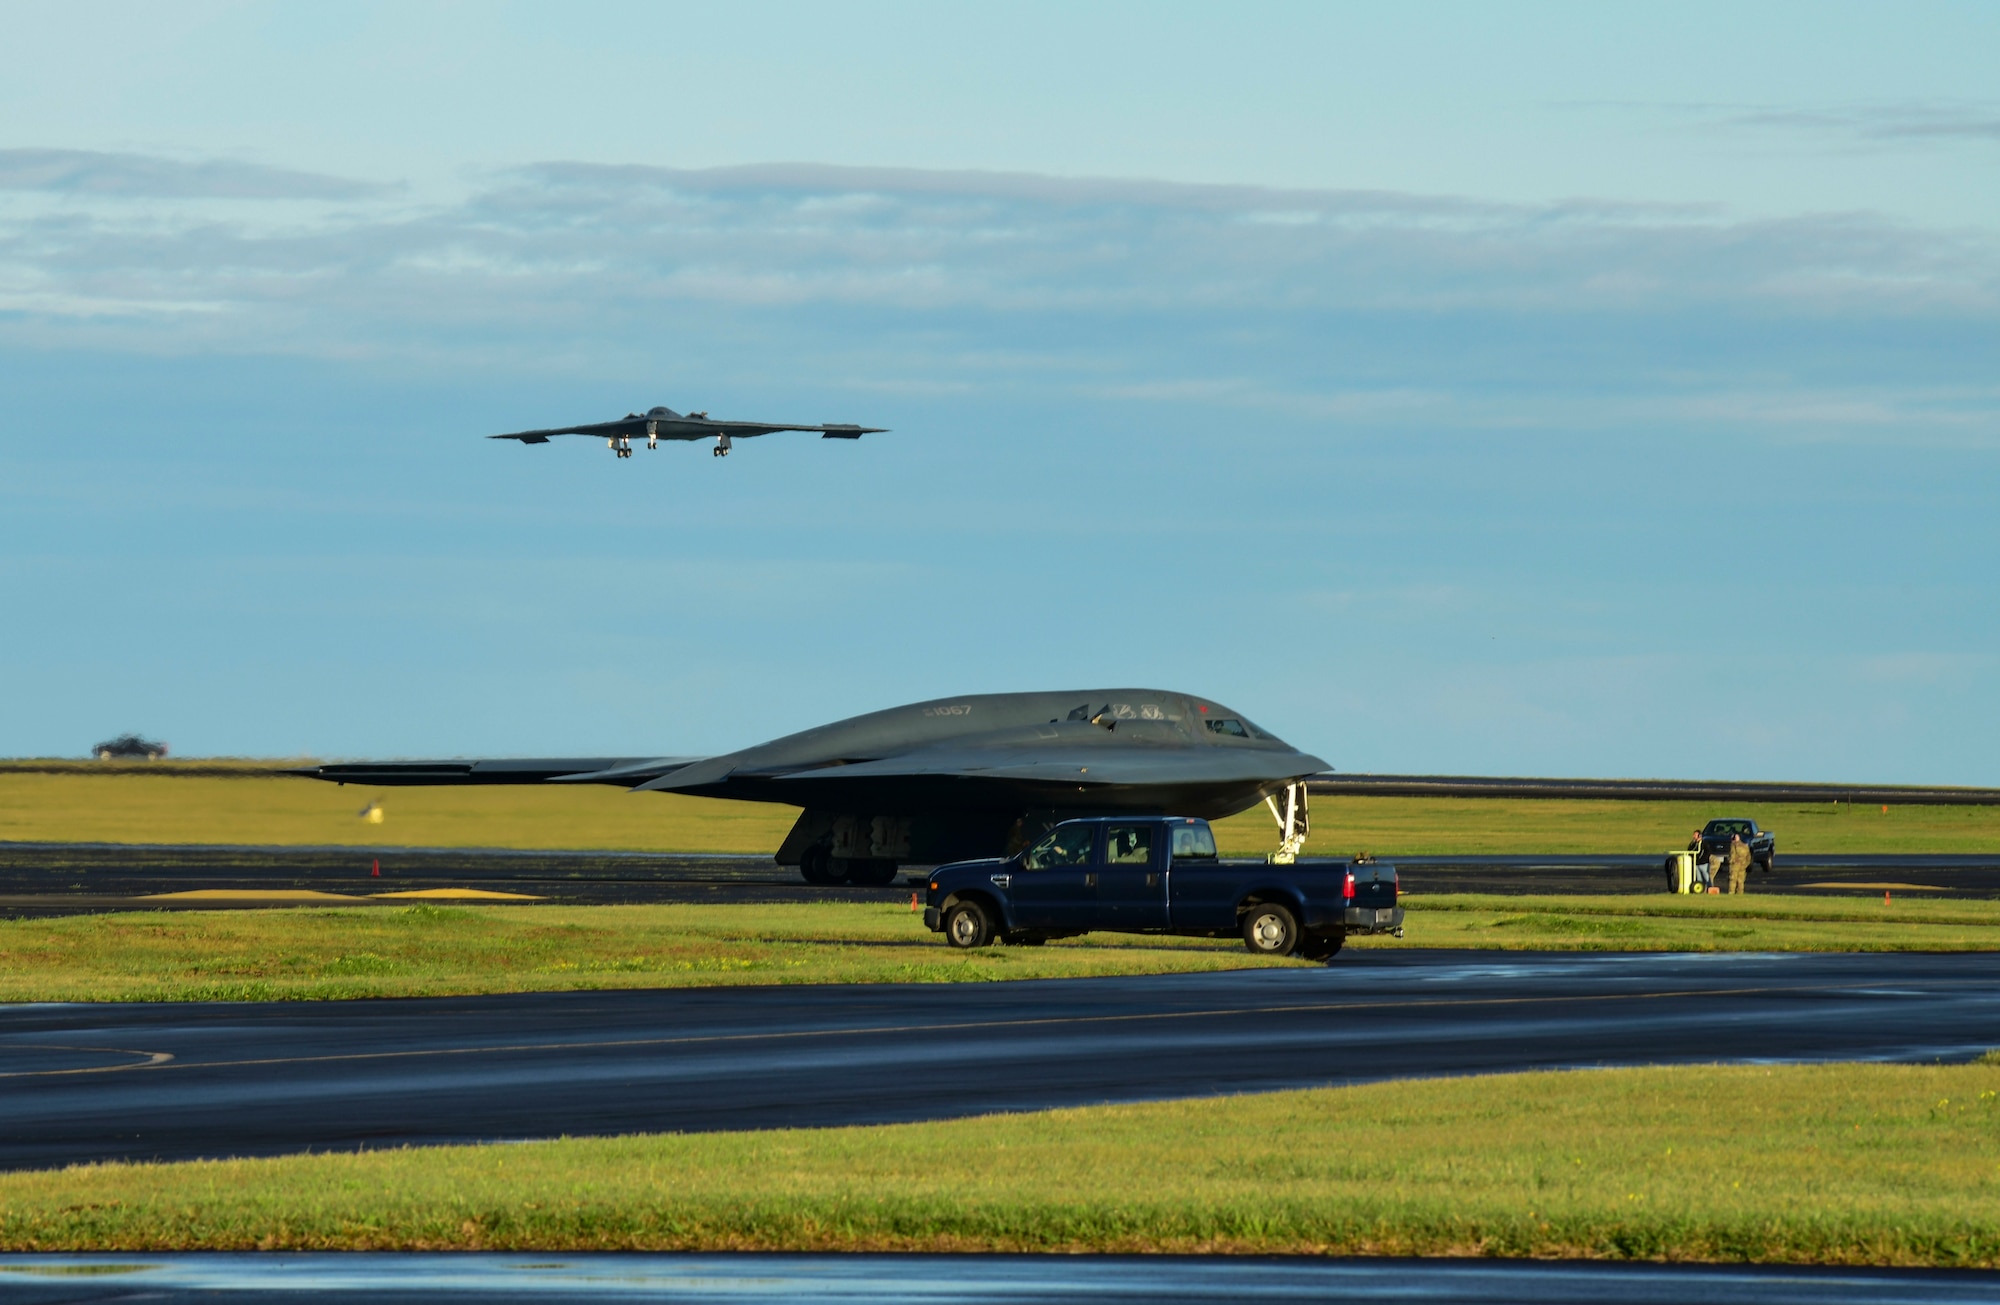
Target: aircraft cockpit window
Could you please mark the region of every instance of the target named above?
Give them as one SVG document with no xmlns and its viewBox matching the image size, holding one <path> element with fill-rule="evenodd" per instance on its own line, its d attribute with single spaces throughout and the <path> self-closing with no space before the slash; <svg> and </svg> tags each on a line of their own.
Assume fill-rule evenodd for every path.
<svg viewBox="0 0 2000 1305">
<path fill-rule="evenodd" d="M 1176 860 L 1197 859 L 1216 859 L 1217 849 L 1211 829 L 1204 821 L 1172 826 L 1172 855 Z"/>
<path fill-rule="evenodd" d="M 1089 720 L 1092 713 L 1087 704 L 1073 709 L 1068 713 L 1067 720 L 1079 722 Z"/>
<path fill-rule="evenodd" d="M 1151 826 L 1112 826 L 1107 829 L 1107 863 L 1115 865 L 1145 865 L 1151 862 Z"/>
<path fill-rule="evenodd" d="M 1058 827 L 1034 846 L 1026 855 L 1023 864 L 1025 870 L 1038 870 L 1087 865 L 1090 861 L 1093 848 L 1094 828 L 1088 825 Z"/>
<path fill-rule="evenodd" d="M 1232 718 L 1209 718 L 1206 723 L 1209 730 L 1215 734 L 1248 739 L 1250 735 L 1243 722 Z"/>
</svg>

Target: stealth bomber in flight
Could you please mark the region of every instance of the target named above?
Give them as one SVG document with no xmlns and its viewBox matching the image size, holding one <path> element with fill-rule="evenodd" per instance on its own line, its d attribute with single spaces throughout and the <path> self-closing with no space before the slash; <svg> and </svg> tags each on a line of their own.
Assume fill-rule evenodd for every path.
<svg viewBox="0 0 2000 1305">
<path fill-rule="evenodd" d="M 1140 813 L 1222 818 L 1265 801 L 1278 821 L 1281 860 L 1295 856 L 1307 833 L 1305 779 L 1328 768 L 1213 700 L 1150 688 L 973 695 L 917 703 L 843 720 L 721 756 L 362 762 L 318 765 L 294 773 L 332 782 L 380 785 L 595 783 L 652 791 L 795 805 L 804 810 L 775 857 L 817 884 L 891 882 L 903 864 L 927 865 L 1016 851 L 1058 821 L 1078 816 Z"/>
<path fill-rule="evenodd" d="M 658 405 L 643 414 L 629 413 L 623 419 L 496 435 L 488 438 L 520 441 L 524 444 L 542 444 L 559 435 L 579 435 L 605 438 L 618 458 L 631 457 L 633 440 L 643 438 L 648 449 L 657 449 L 661 440 L 678 441 L 716 440 L 712 451 L 715 456 L 727 456 L 734 440 L 783 431 L 819 432 L 826 439 L 859 439 L 863 434 L 880 433 L 885 429 L 842 423 L 813 425 L 715 420 L 705 412 L 682 414 Z"/>
</svg>

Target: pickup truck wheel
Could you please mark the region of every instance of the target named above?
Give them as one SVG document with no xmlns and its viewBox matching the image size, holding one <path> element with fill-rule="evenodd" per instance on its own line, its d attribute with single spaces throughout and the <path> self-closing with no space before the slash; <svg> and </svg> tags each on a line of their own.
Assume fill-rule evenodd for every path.
<svg viewBox="0 0 2000 1305">
<path fill-rule="evenodd" d="M 972 949 L 986 946 L 993 940 L 995 933 L 994 923 L 988 911 L 977 901 L 960 901 L 948 909 L 943 920 L 943 932 L 948 943 L 955 948 Z"/>
<path fill-rule="evenodd" d="M 1767 857 L 1754 863 L 1756 868 L 1767 874 L 1772 872 L 1773 869 L 1774 857 Z"/>
<path fill-rule="evenodd" d="M 1281 905 L 1261 904 L 1250 908 L 1243 918 L 1242 933 L 1247 949 L 1258 955 L 1285 956 L 1293 954 L 1299 947 L 1301 932 L 1291 912 Z"/>
</svg>

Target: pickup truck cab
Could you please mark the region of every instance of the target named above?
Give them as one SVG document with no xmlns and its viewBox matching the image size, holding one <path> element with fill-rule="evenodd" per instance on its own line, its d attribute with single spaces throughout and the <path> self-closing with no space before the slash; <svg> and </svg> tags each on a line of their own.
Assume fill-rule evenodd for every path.
<svg viewBox="0 0 2000 1305">
<path fill-rule="evenodd" d="M 1773 831 L 1760 829 L 1754 820 L 1747 818 L 1721 818 L 1708 821 L 1699 834 L 1699 848 L 1690 848 L 1703 858 L 1727 856 L 1732 836 L 1740 836 L 1750 849 L 1753 867 L 1768 873 L 1772 868 L 1775 857 L 1775 835 Z"/>
<path fill-rule="evenodd" d="M 976 948 L 996 941 L 1021 946 L 1097 931 L 1242 938 L 1250 951 L 1262 955 L 1330 958 L 1352 933 L 1401 933 L 1404 916 L 1394 865 L 1310 860 L 1287 864 L 1219 859 L 1208 822 L 1195 818 L 1143 816 L 1076 819 L 1059 824 L 1035 844 L 1012 857 L 960 862 L 938 867 L 929 877 L 925 924 L 956 948 Z"/>
</svg>

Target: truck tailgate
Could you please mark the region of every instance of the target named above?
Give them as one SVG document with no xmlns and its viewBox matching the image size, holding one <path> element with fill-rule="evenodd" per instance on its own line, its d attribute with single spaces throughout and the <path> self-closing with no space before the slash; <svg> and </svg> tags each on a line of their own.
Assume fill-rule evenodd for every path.
<svg viewBox="0 0 2000 1305">
<path fill-rule="evenodd" d="M 1349 866 L 1354 879 L 1355 893 L 1349 905 L 1364 908 L 1389 908 L 1398 905 L 1399 888 L 1397 872 L 1393 865 L 1369 863 Z"/>
</svg>

